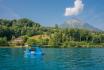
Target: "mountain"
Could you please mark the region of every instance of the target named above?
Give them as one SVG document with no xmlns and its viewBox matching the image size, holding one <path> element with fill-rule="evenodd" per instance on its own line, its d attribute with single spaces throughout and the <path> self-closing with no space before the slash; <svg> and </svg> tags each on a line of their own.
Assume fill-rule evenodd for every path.
<svg viewBox="0 0 104 70">
<path fill-rule="evenodd" d="M 89 24 L 82 21 L 78 19 L 72 18 L 74 19 L 66 20 L 63 25 L 62 23 L 60 26 L 62 28 L 67 28 L 72 29 L 70 28 L 80 29 L 84 29 L 92 31 L 102 31 L 99 29 L 94 27 Z"/>
</svg>

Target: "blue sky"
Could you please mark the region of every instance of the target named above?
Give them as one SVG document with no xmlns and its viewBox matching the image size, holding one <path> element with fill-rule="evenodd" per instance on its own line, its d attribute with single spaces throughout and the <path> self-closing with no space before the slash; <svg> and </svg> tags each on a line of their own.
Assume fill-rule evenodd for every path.
<svg viewBox="0 0 104 70">
<path fill-rule="evenodd" d="M 64 16 L 65 10 L 65 8 L 69 7 L 73 7 L 74 3 L 75 0 L 0 0 L 0 18 L 7 18 L 11 19 L 16 18 L 22 18 L 24 17 L 32 19 L 34 21 L 41 23 L 43 25 L 47 26 L 51 26 L 55 24 L 60 24 L 64 23 L 64 21 L 73 17 L 80 19 L 100 29 L 104 30 L 104 10 L 103 3 L 104 5 L 104 0 L 82 0 L 84 5 L 84 8 L 82 12 L 77 15 L 73 16 Z"/>
</svg>

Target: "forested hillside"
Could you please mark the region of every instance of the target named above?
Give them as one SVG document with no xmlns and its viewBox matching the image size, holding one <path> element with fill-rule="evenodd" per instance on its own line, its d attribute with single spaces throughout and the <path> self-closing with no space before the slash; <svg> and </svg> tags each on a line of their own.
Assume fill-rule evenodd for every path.
<svg viewBox="0 0 104 70">
<path fill-rule="evenodd" d="M 22 38 L 23 40 L 24 41 L 18 44 L 15 45 L 20 45 L 24 46 L 26 44 L 32 45 L 33 44 L 37 45 L 41 45 L 49 47 L 103 47 L 104 45 L 104 32 L 101 32 L 89 31 L 85 29 L 71 29 L 65 28 L 67 29 L 60 28 L 57 24 L 53 27 L 47 27 L 43 26 L 38 23 L 26 18 L 23 18 L 19 19 L 15 19 L 11 20 L 7 19 L 0 19 L 0 45 L 3 46 L 7 46 L 11 45 L 11 42 L 18 38 Z M 36 37 L 33 37 L 34 36 Z M 37 37 L 39 38 L 36 38 Z"/>
</svg>

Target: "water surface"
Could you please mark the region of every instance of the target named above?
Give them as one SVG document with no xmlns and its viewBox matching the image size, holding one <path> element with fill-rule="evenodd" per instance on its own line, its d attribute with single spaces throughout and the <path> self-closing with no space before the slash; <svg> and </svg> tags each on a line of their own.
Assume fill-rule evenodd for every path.
<svg viewBox="0 0 104 70">
<path fill-rule="evenodd" d="M 46 48 L 42 49 L 45 54 L 46 55 L 40 56 L 32 56 L 34 55 L 27 57 L 29 56 L 24 55 L 24 49 L 20 48 L 0 48 L 0 70 L 104 70 L 104 49 L 102 48 L 62 48 L 64 49 L 56 48 Z"/>
</svg>

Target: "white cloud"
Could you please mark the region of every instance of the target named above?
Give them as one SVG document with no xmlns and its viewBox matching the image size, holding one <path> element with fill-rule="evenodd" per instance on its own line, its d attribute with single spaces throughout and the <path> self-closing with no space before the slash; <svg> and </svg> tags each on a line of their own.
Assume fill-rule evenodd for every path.
<svg viewBox="0 0 104 70">
<path fill-rule="evenodd" d="M 83 5 L 82 0 L 75 0 L 74 5 L 74 7 L 70 8 L 66 8 L 65 11 L 65 16 L 73 16 L 78 14 L 83 10 L 84 4 Z"/>
</svg>

